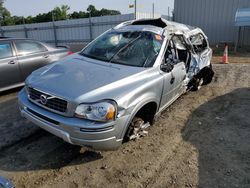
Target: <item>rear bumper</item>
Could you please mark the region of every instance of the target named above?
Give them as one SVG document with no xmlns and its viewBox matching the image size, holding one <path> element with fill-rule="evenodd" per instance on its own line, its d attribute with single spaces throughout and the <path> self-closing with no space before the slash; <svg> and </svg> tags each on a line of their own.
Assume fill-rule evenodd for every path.
<svg viewBox="0 0 250 188">
<path fill-rule="evenodd" d="M 65 141 L 72 144 L 77 145 L 90 147 L 97 150 L 115 150 L 121 145 L 122 141 L 122 134 L 124 131 L 129 116 L 125 116 L 116 120 L 112 122 L 104 123 L 93 122 L 76 118 L 66 117 L 59 115 L 44 109 L 30 102 L 25 93 L 23 89 L 19 94 L 18 98 L 19 100 L 19 106 L 21 113 L 21 115 L 40 127 L 53 134 L 61 138 Z"/>
</svg>

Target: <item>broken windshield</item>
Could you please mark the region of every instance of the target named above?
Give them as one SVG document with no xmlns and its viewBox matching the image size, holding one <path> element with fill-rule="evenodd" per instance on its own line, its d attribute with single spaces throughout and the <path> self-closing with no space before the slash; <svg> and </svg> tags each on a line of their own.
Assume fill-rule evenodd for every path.
<svg viewBox="0 0 250 188">
<path fill-rule="evenodd" d="M 121 31 L 112 31 L 103 35 L 93 42 L 86 48 L 81 52 L 81 55 L 91 58 L 100 60 L 112 63 L 121 64 L 132 66 L 145 67 L 151 67 L 156 59 L 160 51 L 162 44 L 163 40 L 162 36 L 146 31 L 135 31 L 131 32 L 125 31 L 127 32 Z"/>
</svg>

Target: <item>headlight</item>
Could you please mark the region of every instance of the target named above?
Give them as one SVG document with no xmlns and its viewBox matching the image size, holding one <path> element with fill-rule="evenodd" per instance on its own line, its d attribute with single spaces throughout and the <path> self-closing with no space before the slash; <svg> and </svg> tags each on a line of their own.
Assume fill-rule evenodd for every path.
<svg viewBox="0 0 250 188">
<path fill-rule="evenodd" d="M 76 108 L 75 115 L 76 117 L 90 120 L 99 121 L 106 121 L 115 120 L 117 110 L 116 103 L 112 101 L 102 101 L 102 102 L 87 104 L 81 104 Z"/>
</svg>

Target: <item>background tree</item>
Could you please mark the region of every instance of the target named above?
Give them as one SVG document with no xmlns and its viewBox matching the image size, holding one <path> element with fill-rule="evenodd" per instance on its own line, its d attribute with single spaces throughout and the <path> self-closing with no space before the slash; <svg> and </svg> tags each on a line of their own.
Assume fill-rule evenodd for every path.
<svg viewBox="0 0 250 188">
<path fill-rule="evenodd" d="M 52 12 L 53 12 L 55 19 L 56 20 L 65 20 L 69 18 L 70 17 L 68 13 L 68 12 L 70 9 L 71 8 L 67 5 L 63 5 L 60 7 L 55 7 Z"/>
<path fill-rule="evenodd" d="M 113 15 L 117 15 L 121 14 L 120 11 L 114 10 L 110 10 L 102 8 L 100 11 L 101 15 L 99 16 Z"/>
<path fill-rule="evenodd" d="M 79 12 L 74 11 L 70 16 L 71 19 L 87 18 L 88 17 L 88 13 L 83 11 L 79 11 Z"/>
<path fill-rule="evenodd" d="M 0 0 L 0 16 L 1 24 L 4 25 L 10 25 L 14 24 L 13 19 L 12 20 L 10 12 L 4 7 L 4 0 Z"/>
<path fill-rule="evenodd" d="M 70 9 L 71 8 L 67 5 L 58 6 L 56 7 L 52 10 L 46 13 L 41 13 L 35 16 L 29 16 L 25 18 L 20 16 L 11 16 L 10 12 L 4 7 L 4 0 L 0 0 L 0 16 L 2 17 L 1 24 L 2 25 L 17 25 L 25 23 L 28 24 L 35 23 L 48 22 L 52 21 L 52 16 L 53 14 L 55 20 L 77 19 L 82 18 L 88 18 L 90 13 L 92 17 L 104 16 L 109 15 L 117 15 L 121 14 L 120 11 L 115 10 L 103 9 L 99 10 L 93 5 L 89 5 L 86 12 L 84 11 L 78 11 L 80 12 L 75 11 L 71 14 L 69 13 Z"/>
<path fill-rule="evenodd" d="M 100 16 L 99 13 L 99 12 L 95 7 L 94 5 L 89 5 L 87 9 L 88 13 L 90 13 L 92 17 Z"/>
</svg>

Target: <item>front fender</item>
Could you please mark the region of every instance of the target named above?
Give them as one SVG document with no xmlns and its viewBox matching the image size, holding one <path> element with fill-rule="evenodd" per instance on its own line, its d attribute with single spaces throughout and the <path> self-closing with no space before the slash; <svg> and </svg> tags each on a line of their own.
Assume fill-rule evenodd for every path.
<svg viewBox="0 0 250 188">
<path fill-rule="evenodd" d="M 152 102 L 156 103 L 157 107 L 157 112 L 158 110 L 162 95 L 162 91 L 164 82 L 163 76 L 159 74 L 157 76 L 146 81 L 140 85 L 140 87 L 135 88 L 128 93 L 119 100 L 119 104 L 124 110 L 124 115 L 129 115 L 126 123 L 122 133 L 121 134 L 120 138 L 123 138 L 132 120 L 137 113 L 142 107 L 151 102 Z"/>
<path fill-rule="evenodd" d="M 149 103 L 153 102 L 157 104 L 157 110 L 158 112 L 159 103 L 160 103 L 159 99 L 158 99 L 154 97 L 150 97 L 150 98 L 145 99 L 147 100 L 140 101 L 137 105 L 129 107 L 131 108 L 131 109 L 129 118 L 128 118 L 124 128 L 123 129 L 122 134 L 121 132 L 120 138 L 124 138 L 125 135 L 127 131 L 130 124 L 135 116 L 139 111 L 144 106 Z"/>
</svg>

